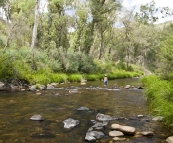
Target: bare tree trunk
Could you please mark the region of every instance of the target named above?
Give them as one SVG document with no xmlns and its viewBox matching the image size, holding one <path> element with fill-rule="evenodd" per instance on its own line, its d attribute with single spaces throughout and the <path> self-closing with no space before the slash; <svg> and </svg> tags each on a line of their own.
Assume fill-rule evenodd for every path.
<svg viewBox="0 0 173 143">
<path fill-rule="evenodd" d="M 31 49 L 32 51 L 35 46 L 37 38 L 37 34 L 38 20 L 38 16 L 39 4 L 40 0 L 37 0 L 35 8 L 35 14 L 34 25 L 32 39 L 31 45 Z"/>
<path fill-rule="evenodd" d="M 102 57 L 103 47 L 103 32 L 101 32 L 101 37 L 100 46 L 100 50 L 99 59 L 103 58 Z"/>
</svg>

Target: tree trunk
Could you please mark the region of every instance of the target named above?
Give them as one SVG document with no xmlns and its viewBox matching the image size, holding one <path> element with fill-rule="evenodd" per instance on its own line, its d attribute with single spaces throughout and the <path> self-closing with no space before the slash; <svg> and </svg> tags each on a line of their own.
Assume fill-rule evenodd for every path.
<svg viewBox="0 0 173 143">
<path fill-rule="evenodd" d="M 103 32 L 101 32 L 101 36 L 100 49 L 99 59 L 103 58 L 102 57 L 103 45 Z"/>
<path fill-rule="evenodd" d="M 35 14 L 34 25 L 32 39 L 31 46 L 31 50 L 33 50 L 35 46 L 37 38 L 37 34 L 38 22 L 38 16 L 39 4 L 40 0 L 37 0 L 35 8 Z"/>
</svg>

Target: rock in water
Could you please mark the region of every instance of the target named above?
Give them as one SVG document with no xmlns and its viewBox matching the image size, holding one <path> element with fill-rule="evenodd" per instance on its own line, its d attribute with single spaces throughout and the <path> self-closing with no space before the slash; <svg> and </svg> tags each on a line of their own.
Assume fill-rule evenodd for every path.
<svg viewBox="0 0 173 143">
<path fill-rule="evenodd" d="M 80 121 L 79 120 L 75 120 L 71 118 L 67 119 L 63 121 L 64 125 L 64 128 L 69 128 L 74 127 L 78 125 Z"/>
<path fill-rule="evenodd" d="M 117 137 L 124 136 L 124 134 L 122 132 L 118 131 L 110 131 L 109 134 L 109 136 L 113 137 Z"/>
<path fill-rule="evenodd" d="M 173 143 L 173 136 L 171 136 L 167 138 L 166 141 L 166 142 L 171 143 Z"/>
<path fill-rule="evenodd" d="M 30 120 L 39 121 L 43 121 L 45 119 L 40 115 L 33 115 L 30 119 Z"/>
<path fill-rule="evenodd" d="M 118 130 L 126 134 L 129 134 L 134 135 L 136 131 L 137 130 L 133 127 L 129 126 L 124 126 L 117 124 L 112 124 L 111 127 L 113 129 Z"/>
<path fill-rule="evenodd" d="M 116 118 L 111 117 L 111 116 L 98 113 L 96 116 L 96 119 L 99 121 L 103 121 L 103 122 L 112 120 L 116 120 Z"/>
<path fill-rule="evenodd" d="M 88 108 L 84 106 L 77 109 L 79 111 L 89 111 L 89 108 Z"/>
<path fill-rule="evenodd" d="M 105 134 L 103 132 L 97 131 L 90 131 L 92 132 L 87 132 L 85 138 L 85 140 L 90 141 L 95 141 L 95 140 L 103 138 Z"/>
</svg>

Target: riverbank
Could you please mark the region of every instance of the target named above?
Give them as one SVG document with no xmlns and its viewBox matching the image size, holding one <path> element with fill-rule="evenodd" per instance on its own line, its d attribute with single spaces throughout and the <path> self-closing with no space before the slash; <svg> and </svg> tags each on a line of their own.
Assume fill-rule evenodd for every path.
<svg viewBox="0 0 173 143">
<path fill-rule="evenodd" d="M 149 107 L 152 114 L 154 115 L 163 117 L 164 121 L 170 130 L 173 131 L 172 124 L 173 126 L 173 110 L 172 112 L 173 106 L 173 95 L 172 97 L 173 90 L 173 86 L 171 81 L 164 80 L 157 76 L 149 76 L 143 78 L 143 82 L 145 87 L 145 95 L 149 103 Z"/>
<path fill-rule="evenodd" d="M 31 86 L 32 85 L 42 85 L 47 86 L 47 85 L 52 83 L 61 84 L 65 84 L 71 82 L 81 82 L 90 81 L 103 80 L 104 74 L 73 74 L 55 73 L 48 73 L 46 74 L 33 74 L 25 76 L 24 75 L 22 79 L 13 78 L 15 79 L 10 79 L 3 81 L 1 81 L 0 88 L 0 90 L 19 89 Z M 125 78 L 139 77 L 144 73 L 140 72 L 130 72 L 122 70 L 117 70 L 112 73 L 108 73 L 107 76 L 108 76 L 108 80 L 111 80 Z"/>
</svg>

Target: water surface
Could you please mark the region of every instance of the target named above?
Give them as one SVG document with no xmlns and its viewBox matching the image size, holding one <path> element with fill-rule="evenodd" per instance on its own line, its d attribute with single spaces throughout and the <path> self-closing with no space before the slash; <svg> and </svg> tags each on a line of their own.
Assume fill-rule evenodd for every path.
<svg viewBox="0 0 173 143">
<path fill-rule="evenodd" d="M 13 92 L 0 92 L 0 143 L 39 143 L 37 142 L 46 143 L 85 143 L 85 134 L 89 128 L 93 125 L 91 120 L 96 120 L 96 115 L 100 113 L 119 118 L 120 120 L 110 121 L 103 131 L 107 136 L 110 129 L 111 124 L 116 123 L 135 127 L 137 131 L 154 131 L 154 137 L 137 137 L 126 136 L 128 142 L 133 143 L 164 143 L 167 137 L 172 134 L 167 129 L 163 122 L 155 122 L 151 120 L 152 116 L 149 111 L 147 102 L 144 98 L 142 90 L 134 88 L 130 89 L 122 89 L 118 90 L 114 87 L 122 87 L 128 84 L 135 87 L 143 86 L 140 81 L 141 80 L 133 78 L 134 79 L 121 79 L 109 81 L 108 86 L 104 87 L 102 81 L 87 82 L 86 86 L 78 83 L 59 85 L 57 89 L 53 90 L 43 90 L 41 95 L 37 95 L 36 92 L 27 91 Z M 72 118 L 80 121 L 80 124 L 76 127 L 72 129 L 64 129 L 63 125 L 63 121 L 68 118 Z M 35 114 L 40 114 L 46 120 L 42 121 L 31 121 L 30 117 Z M 108 136 L 103 139 L 96 142 L 108 143 L 112 140 Z M 83 106 L 90 108 L 90 111 L 78 111 L 76 110 Z M 69 89 L 78 89 L 78 93 L 69 94 Z M 139 118 L 136 116 L 141 114 L 144 115 L 144 118 Z M 55 96 L 55 93 L 59 93 L 59 96 Z"/>
</svg>

